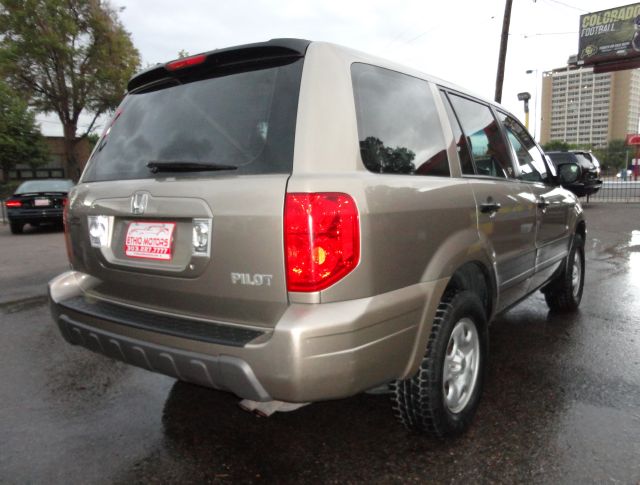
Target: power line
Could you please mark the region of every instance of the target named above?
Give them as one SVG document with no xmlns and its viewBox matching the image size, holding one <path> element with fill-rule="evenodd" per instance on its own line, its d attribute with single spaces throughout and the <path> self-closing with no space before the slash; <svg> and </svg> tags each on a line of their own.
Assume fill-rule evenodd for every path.
<svg viewBox="0 0 640 485">
<path fill-rule="evenodd" d="M 402 40 L 408 35 L 410 35 L 413 28 L 406 29 L 395 35 L 393 37 L 383 48 L 385 51 L 393 46 L 393 48 L 397 48 L 401 46 L 407 45 L 428 34 L 444 26 L 442 23 L 437 23 L 430 26 L 426 30 L 419 32 L 416 36 L 412 37 L 407 40 Z M 482 19 L 484 20 L 483 24 L 496 18 L 497 16 L 493 15 L 486 19 Z M 478 20 L 476 19 L 476 27 L 478 24 Z M 394 47 L 393 44 L 397 44 Z"/>
<path fill-rule="evenodd" d="M 559 0 L 545 0 L 548 2 L 552 2 L 563 6 L 569 8 L 586 13 L 589 13 L 589 11 L 583 9 L 566 3 Z"/>
<path fill-rule="evenodd" d="M 572 31 L 570 32 L 552 32 L 530 33 L 511 33 L 508 35 L 513 36 L 522 36 L 526 38 L 528 37 L 541 36 L 567 35 L 578 35 L 578 31 Z"/>
</svg>

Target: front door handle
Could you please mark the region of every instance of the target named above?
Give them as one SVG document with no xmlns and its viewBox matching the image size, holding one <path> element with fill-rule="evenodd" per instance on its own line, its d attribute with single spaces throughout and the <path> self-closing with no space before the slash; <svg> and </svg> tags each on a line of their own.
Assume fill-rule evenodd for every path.
<svg viewBox="0 0 640 485">
<path fill-rule="evenodd" d="M 497 202 L 495 202 L 491 200 L 487 200 L 487 202 L 481 204 L 480 207 L 480 211 L 483 213 L 492 213 L 496 212 L 501 209 L 501 204 Z"/>
<path fill-rule="evenodd" d="M 540 197 L 537 202 L 537 207 L 545 211 L 550 204 L 550 202 L 546 201 L 544 197 Z"/>
</svg>

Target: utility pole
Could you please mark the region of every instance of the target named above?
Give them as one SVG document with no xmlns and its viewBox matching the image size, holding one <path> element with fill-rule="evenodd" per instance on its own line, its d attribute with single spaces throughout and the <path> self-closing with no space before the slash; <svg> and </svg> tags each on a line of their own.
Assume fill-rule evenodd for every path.
<svg viewBox="0 0 640 485">
<path fill-rule="evenodd" d="M 499 57 L 497 75 L 496 79 L 495 102 L 501 102 L 504 76 L 505 62 L 507 50 L 508 38 L 512 4 L 512 0 L 506 0 L 503 22 L 501 39 Z"/>
</svg>

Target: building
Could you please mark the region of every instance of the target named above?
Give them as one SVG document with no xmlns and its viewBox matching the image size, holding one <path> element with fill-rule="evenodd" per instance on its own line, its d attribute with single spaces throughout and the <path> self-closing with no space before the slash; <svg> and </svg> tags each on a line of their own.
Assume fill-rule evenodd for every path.
<svg viewBox="0 0 640 485">
<path fill-rule="evenodd" d="M 15 168 L 9 172 L 9 178 L 15 180 L 20 180 L 34 178 L 72 178 L 69 174 L 65 174 L 64 167 L 64 160 L 65 154 L 63 137 L 56 137 L 48 136 L 43 138 L 49 150 L 49 162 L 43 165 L 33 167 L 28 163 L 18 163 Z M 75 156 L 79 164 L 80 170 L 84 167 L 89 157 L 92 147 L 89 139 L 85 137 L 78 140 L 75 147 Z"/>
<path fill-rule="evenodd" d="M 593 68 L 582 68 L 571 65 L 543 73 L 541 111 L 541 144 L 556 140 L 574 144 L 586 144 L 601 148 L 612 140 L 625 138 L 628 133 L 637 133 L 640 119 L 640 69 L 594 74 Z"/>
</svg>

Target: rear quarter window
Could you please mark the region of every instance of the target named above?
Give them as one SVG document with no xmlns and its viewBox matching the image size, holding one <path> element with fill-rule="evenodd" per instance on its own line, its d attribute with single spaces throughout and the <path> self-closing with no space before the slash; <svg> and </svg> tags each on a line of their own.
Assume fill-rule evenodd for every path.
<svg viewBox="0 0 640 485">
<path fill-rule="evenodd" d="M 377 173 L 385 173 L 442 176 L 450 176 L 449 165 L 439 117 L 432 95 L 429 83 L 423 80 L 386 69 L 361 63 L 354 63 L 351 67 L 352 80 L 355 101 L 360 151 L 363 163 L 368 170 Z"/>
</svg>

